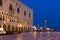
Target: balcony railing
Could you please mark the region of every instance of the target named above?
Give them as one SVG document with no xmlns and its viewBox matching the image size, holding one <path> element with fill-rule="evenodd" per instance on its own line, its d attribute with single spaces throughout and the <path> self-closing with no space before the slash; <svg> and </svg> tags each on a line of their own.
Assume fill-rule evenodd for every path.
<svg viewBox="0 0 60 40">
<path fill-rule="evenodd" d="M 14 14 L 14 10 L 9 10 L 9 13 Z"/>
</svg>

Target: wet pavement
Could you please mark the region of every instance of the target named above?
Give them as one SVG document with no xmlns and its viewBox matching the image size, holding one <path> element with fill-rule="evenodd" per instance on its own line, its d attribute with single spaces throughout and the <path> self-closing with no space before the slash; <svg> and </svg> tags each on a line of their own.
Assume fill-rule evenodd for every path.
<svg viewBox="0 0 60 40">
<path fill-rule="evenodd" d="M 7 35 L 0 35 L 0 40 L 60 40 L 60 32 L 28 32 L 26 33 L 17 34 Z"/>
</svg>

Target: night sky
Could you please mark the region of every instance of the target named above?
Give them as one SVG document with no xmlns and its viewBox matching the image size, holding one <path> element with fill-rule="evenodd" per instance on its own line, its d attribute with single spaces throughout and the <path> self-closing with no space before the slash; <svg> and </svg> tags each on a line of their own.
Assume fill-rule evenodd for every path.
<svg viewBox="0 0 60 40">
<path fill-rule="evenodd" d="M 58 0 L 19 0 L 29 7 L 32 8 L 34 13 L 33 14 L 33 20 L 34 18 L 33 23 L 35 26 L 38 26 L 38 24 L 41 26 L 45 25 L 44 24 L 44 20 L 46 17 L 47 21 L 47 27 L 53 28 L 56 29 L 60 29 L 60 1 Z"/>
</svg>

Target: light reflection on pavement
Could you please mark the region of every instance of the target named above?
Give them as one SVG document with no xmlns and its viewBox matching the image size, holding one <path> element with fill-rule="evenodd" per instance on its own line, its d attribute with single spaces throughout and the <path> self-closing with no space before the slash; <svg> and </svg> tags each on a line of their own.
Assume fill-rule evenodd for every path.
<svg viewBox="0 0 60 40">
<path fill-rule="evenodd" d="M 9 35 L 0 35 L 0 40 L 60 40 L 60 32 L 28 32 L 26 33 L 17 34 Z"/>
</svg>

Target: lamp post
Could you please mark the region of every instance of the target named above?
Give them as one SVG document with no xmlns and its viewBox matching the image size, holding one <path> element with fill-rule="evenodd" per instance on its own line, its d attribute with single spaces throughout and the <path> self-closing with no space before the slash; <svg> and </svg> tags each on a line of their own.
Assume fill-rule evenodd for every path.
<svg viewBox="0 0 60 40">
<path fill-rule="evenodd" d="M 47 25 L 47 20 L 45 18 L 44 22 L 44 26 L 43 30 L 46 31 Z"/>
</svg>

